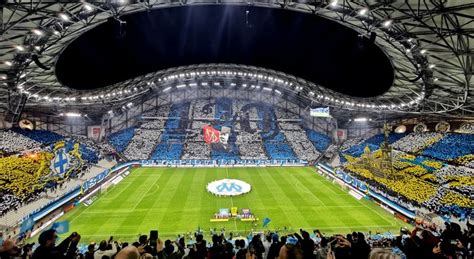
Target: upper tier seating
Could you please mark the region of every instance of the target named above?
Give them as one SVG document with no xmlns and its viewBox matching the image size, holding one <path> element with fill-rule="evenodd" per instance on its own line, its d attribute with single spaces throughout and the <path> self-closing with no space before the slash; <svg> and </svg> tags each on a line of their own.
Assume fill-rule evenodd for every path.
<svg viewBox="0 0 474 259">
<path fill-rule="evenodd" d="M 322 154 L 316 150 L 312 142 L 308 138 L 306 133 L 300 126 L 296 124 L 292 124 L 284 122 L 280 122 L 279 124 L 282 129 L 285 129 L 283 133 L 285 137 L 295 154 L 301 159 L 308 161 L 316 161 L 319 157 Z"/>
<path fill-rule="evenodd" d="M 43 130 L 31 130 L 16 128 L 13 129 L 13 131 L 17 133 L 21 134 L 27 137 L 43 144 L 47 144 L 56 142 L 63 139 L 65 137 L 51 131 Z"/>
<path fill-rule="evenodd" d="M 40 143 L 25 136 L 16 132 L 8 130 L 3 130 L 1 131 L 0 132 L 0 151 L 2 151 L 8 153 L 14 153 L 39 147 L 41 146 L 41 143 Z"/>
<path fill-rule="evenodd" d="M 152 159 L 180 159 L 183 153 L 183 146 L 186 136 L 186 130 L 188 122 L 190 103 L 179 103 L 172 105 L 169 111 L 168 118 L 165 123 L 164 130 L 161 135 L 159 142 L 156 146 L 150 157 Z"/>
<path fill-rule="evenodd" d="M 135 131 L 135 127 L 129 127 L 131 128 L 124 129 L 116 132 L 110 135 L 109 134 L 108 140 L 111 145 L 118 151 L 116 152 L 123 152 L 126 148 L 133 137 Z"/>
<path fill-rule="evenodd" d="M 400 139 L 394 143 L 393 143 L 392 147 L 395 149 L 410 153 L 416 153 L 431 145 L 442 138 L 443 135 L 441 133 L 429 132 L 422 133 L 411 133 Z"/>
<path fill-rule="evenodd" d="M 446 161 L 458 158 L 463 156 L 470 155 L 474 154 L 474 134 L 446 134 L 442 139 L 427 148 L 423 151 L 423 155 L 432 157 L 441 160 Z"/>
<path fill-rule="evenodd" d="M 313 143 L 314 147 L 320 152 L 324 152 L 329 146 L 331 144 L 331 140 L 329 136 L 326 135 L 315 131 L 310 129 L 305 129 L 307 135 L 309 140 Z"/>
</svg>

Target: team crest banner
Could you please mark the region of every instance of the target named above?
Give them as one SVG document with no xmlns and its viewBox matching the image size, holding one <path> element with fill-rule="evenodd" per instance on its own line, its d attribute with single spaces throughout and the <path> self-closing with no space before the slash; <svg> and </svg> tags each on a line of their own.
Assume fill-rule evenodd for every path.
<svg viewBox="0 0 474 259">
<path fill-rule="evenodd" d="M 66 148 L 60 148 L 55 150 L 53 159 L 51 162 L 51 169 L 54 174 L 57 175 L 61 176 L 68 171 L 69 168 L 70 158 L 68 154 L 65 149 Z"/>
</svg>

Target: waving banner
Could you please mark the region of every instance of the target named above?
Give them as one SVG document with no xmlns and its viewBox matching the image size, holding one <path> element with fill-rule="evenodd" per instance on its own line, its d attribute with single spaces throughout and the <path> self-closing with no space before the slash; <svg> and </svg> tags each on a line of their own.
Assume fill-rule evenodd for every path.
<svg viewBox="0 0 474 259">
<path fill-rule="evenodd" d="M 214 143 L 218 143 L 220 139 L 220 132 L 209 125 L 205 126 L 203 128 L 204 141 L 208 144 Z"/>
</svg>

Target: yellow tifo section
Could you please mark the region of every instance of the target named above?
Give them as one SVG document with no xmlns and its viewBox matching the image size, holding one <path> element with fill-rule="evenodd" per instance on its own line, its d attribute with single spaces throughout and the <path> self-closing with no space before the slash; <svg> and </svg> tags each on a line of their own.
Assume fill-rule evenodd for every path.
<svg viewBox="0 0 474 259">
<path fill-rule="evenodd" d="M 84 162 L 81 156 L 79 143 L 75 143 L 72 150 L 69 151 L 69 155 L 80 161 L 76 166 L 70 167 L 63 177 L 55 176 L 51 176 L 51 171 L 50 167 L 54 154 L 51 152 L 41 151 L 33 153 L 21 155 L 14 155 L 0 158 L 0 191 L 9 191 L 21 199 L 26 197 L 30 193 L 43 188 L 48 181 L 53 181 L 59 183 L 66 181 L 70 173 L 79 168 Z M 55 150 L 65 147 L 65 141 L 60 141 L 55 143 L 53 149 Z"/>
<path fill-rule="evenodd" d="M 17 156 L 11 156 L 0 158 L 0 166 L 1 170 L 0 177 L 0 191 L 9 191 L 21 198 L 34 191 L 43 187 L 45 183 L 41 183 L 40 178 L 47 176 L 50 172 L 50 164 L 54 154 L 47 152 L 38 152 L 33 155 Z"/>
</svg>

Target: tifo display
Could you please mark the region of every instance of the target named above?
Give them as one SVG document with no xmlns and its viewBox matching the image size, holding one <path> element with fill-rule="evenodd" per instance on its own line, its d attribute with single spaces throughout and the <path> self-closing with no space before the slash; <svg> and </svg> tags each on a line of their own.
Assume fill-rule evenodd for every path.
<svg viewBox="0 0 474 259">
<path fill-rule="evenodd" d="M 219 180 L 211 182 L 206 187 L 207 191 L 217 196 L 233 196 L 242 195 L 247 193 L 251 191 L 251 185 L 243 181 L 235 179 L 221 179 L 223 180 Z"/>
</svg>

